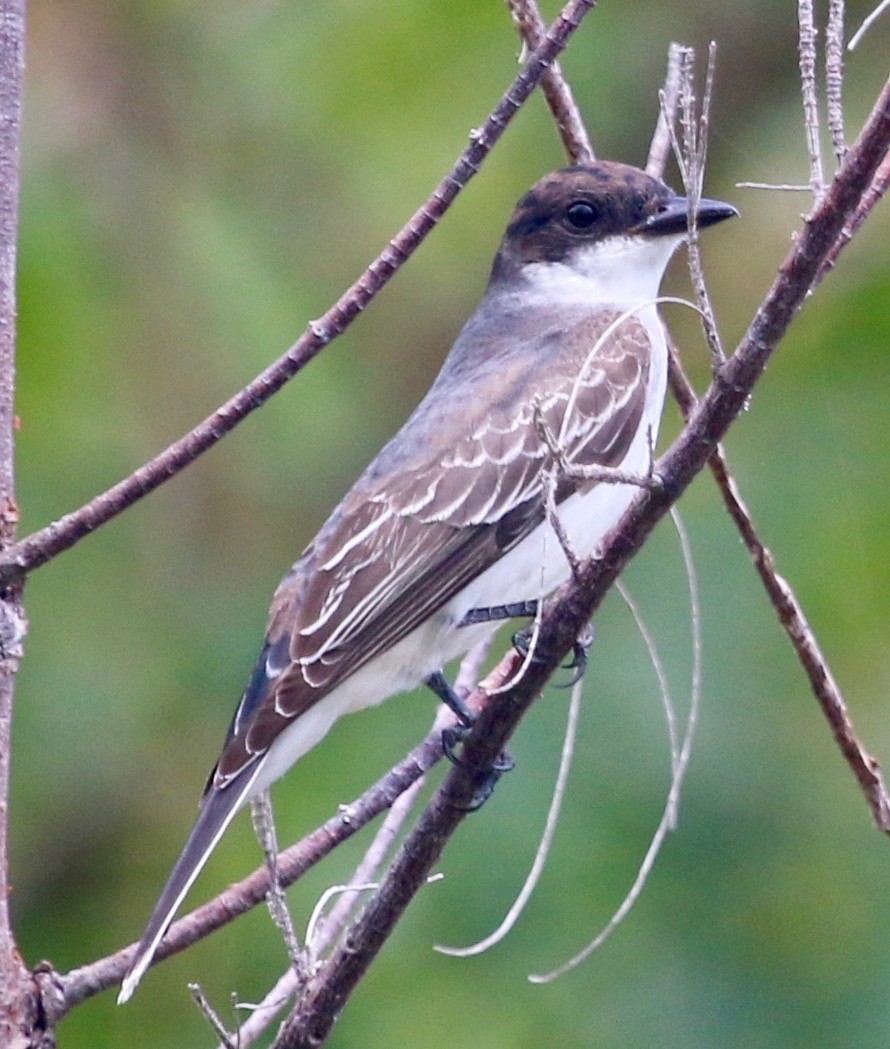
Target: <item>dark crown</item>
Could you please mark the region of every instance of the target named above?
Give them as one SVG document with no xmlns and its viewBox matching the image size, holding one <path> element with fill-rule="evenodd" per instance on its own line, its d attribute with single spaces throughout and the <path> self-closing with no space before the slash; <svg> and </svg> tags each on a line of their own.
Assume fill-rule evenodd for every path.
<svg viewBox="0 0 890 1049">
<path fill-rule="evenodd" d="M 601 161 L 588 165 L 578 165 L 548 174 L 533 186 L 516 206 L 494 264 L 491 280 L 496 280 L 518 267 L 529 262 L 560 262 L 577 246 L 636 230 L 675 196 L 663 182 L 634 167 L 616 162 Z"/>
</svg>

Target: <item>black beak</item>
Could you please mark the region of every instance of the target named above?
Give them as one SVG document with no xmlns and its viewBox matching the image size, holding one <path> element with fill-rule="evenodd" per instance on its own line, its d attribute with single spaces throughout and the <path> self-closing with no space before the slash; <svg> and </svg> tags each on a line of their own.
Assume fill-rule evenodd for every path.
<svg viewBox="0 0 890 1049">
<path fill-rule="evenodd" d="M 636 232 L 652 236 L 658 236 L 685 233 L 688 227 L 689 200 L 685 197 L 676 196 L 665 201 L 655 213 L 637 227 Z M 738 215 L 736 208 L 729 204 L 719 201 L 702 198 L 699 202 L 696 214 L 696 224 L 699 230 Z"/>
</svg>

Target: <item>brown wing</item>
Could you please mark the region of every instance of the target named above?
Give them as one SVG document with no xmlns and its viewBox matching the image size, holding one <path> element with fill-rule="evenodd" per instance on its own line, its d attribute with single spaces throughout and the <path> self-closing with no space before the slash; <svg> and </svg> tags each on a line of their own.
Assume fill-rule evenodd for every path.
<svg viewBox="0 0 890 1049">
<path fill-rule="evenodd" d="M 410 423 L 416 454 L 392 473 L 370 466 L 275 593 L 264 649 L 236 715 L 213 781 L 220 787 L 269 746 L 285 727 L 372 658 L 395 645 L 525 537 L 543 520 L 542 484 L 550 453 L 534 426 L 536 405 L 573 463 L 610 466 L 621 462 L 639 425 L 645 401 L 650 345 L 645 328 L 634 317 L 621 322 L 618 337 L 602 338 L 618 315 L 602 313 L 544 333 L 522 354 L 508 354 L 501 365 L 473 384 L 473 401 L 485 408 L 467 421 L 465 404 L 454 404 L 454 438 L 443 446 L 441 425 L 434 433 L 424 433 L 414 416 Z M 578 485 L 562 483 L 557 498 L 566 498 Z M 282 672 L 270 677 L 267 665 Z"/>
</svg>

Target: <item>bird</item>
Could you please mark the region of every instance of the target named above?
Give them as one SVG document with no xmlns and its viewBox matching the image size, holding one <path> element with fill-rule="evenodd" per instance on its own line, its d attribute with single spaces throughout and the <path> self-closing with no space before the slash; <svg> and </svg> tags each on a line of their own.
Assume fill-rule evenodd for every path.
<svg viewBox="0 0 890 1049">
<path fill-rule="evenodd" d="M 196 822 L 147 923 L 117 1001 L 131 998 L 177 910 L 236 813 L 319 742 L 338 718 L 425 683 L 468 723 L 469 717 L 442 670 L 492 629 L 490 621 L 533 612 L 538 600 L 569 578 L 570 567 L 547 513 L 548 484 L 562 530 L 577 558 L 590 556 L 633 499 L 637 486 L 602 479 L 610 469 L 641 478 L 649 472 L 667 387 L 667 344 L 656 301 L 668 262 L 687 234 L 690 216 L 700 230 L 738 214 L 729 203 L 702 198 L 693 206 L 658 179 L 629 164 L 601 160 L 557 170 L 540 179 L 517 203 L 495 256 L 485 294 L 454 342 L 433 385 L 404 425 L 370 463 L 275 590 L 261 651 L 230 724 L 221 753 L 207 783 Z M 554 449 L 542 436 L 542 424 L 556 437 L 564 469 L 553 486 Z M 598 467 L 603 473 L 584 478 L 583 468 Z"/>
</svg>

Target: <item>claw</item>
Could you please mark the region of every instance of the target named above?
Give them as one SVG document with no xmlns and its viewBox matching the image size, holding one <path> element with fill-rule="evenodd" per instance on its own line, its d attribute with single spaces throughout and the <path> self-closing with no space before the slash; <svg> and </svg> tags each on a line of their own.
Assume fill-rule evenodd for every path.
<svg viewBox="0 0 890 1049">
<path fill-rule="evenodd" d="M 454 765 L 462 765 L 461 758 L 456 754 L 456 749 L 466 738 L 471 730 L 471 726 L 459 725 L 455 725 L 443 729 L 441 737 L 443 750 L 445 757 Z"/>
<path fill-rule="evenodd" d="M 479 773 L 480 783 L 467 805 L 459 807 L 461 811 L 476 812 L 491 795 L 498 781 L 504 773 L 511 771 L 514 767 L 514 761 L 506 751 L 502 751 L 488 769 Z M 457 746 L 465 740 L 472 730 L 472 726 L 457 725 L 445 728 L 442 732 L 442 743 L 444 754 L 453 765 L 461 766 L 465 763 L 456 752 Z"/>
<path fill-rule="evenodd" d="M 573 644 L 573 652 L 571 660 L 567 663 L 562 665 L 563 669 L 573 671 L 568 682 L 555 687 L 566 689 L 574 687 L 583 677 L 586 671 L 588 662 L 588 652 L 594 640 L 595 634 L 592 624 L 587 624 Z"/>
<path fill-rule="evenodd" d="M 478 811 L 491 795 L 497 783 L 503 774 L 510 771 L 514 768 L 514 761 L 506 751 L 502 752 L 486 771 L 484 777 L 466 805 L 457 806 L 460 810 L 468 813 Z"/>
</svg>

